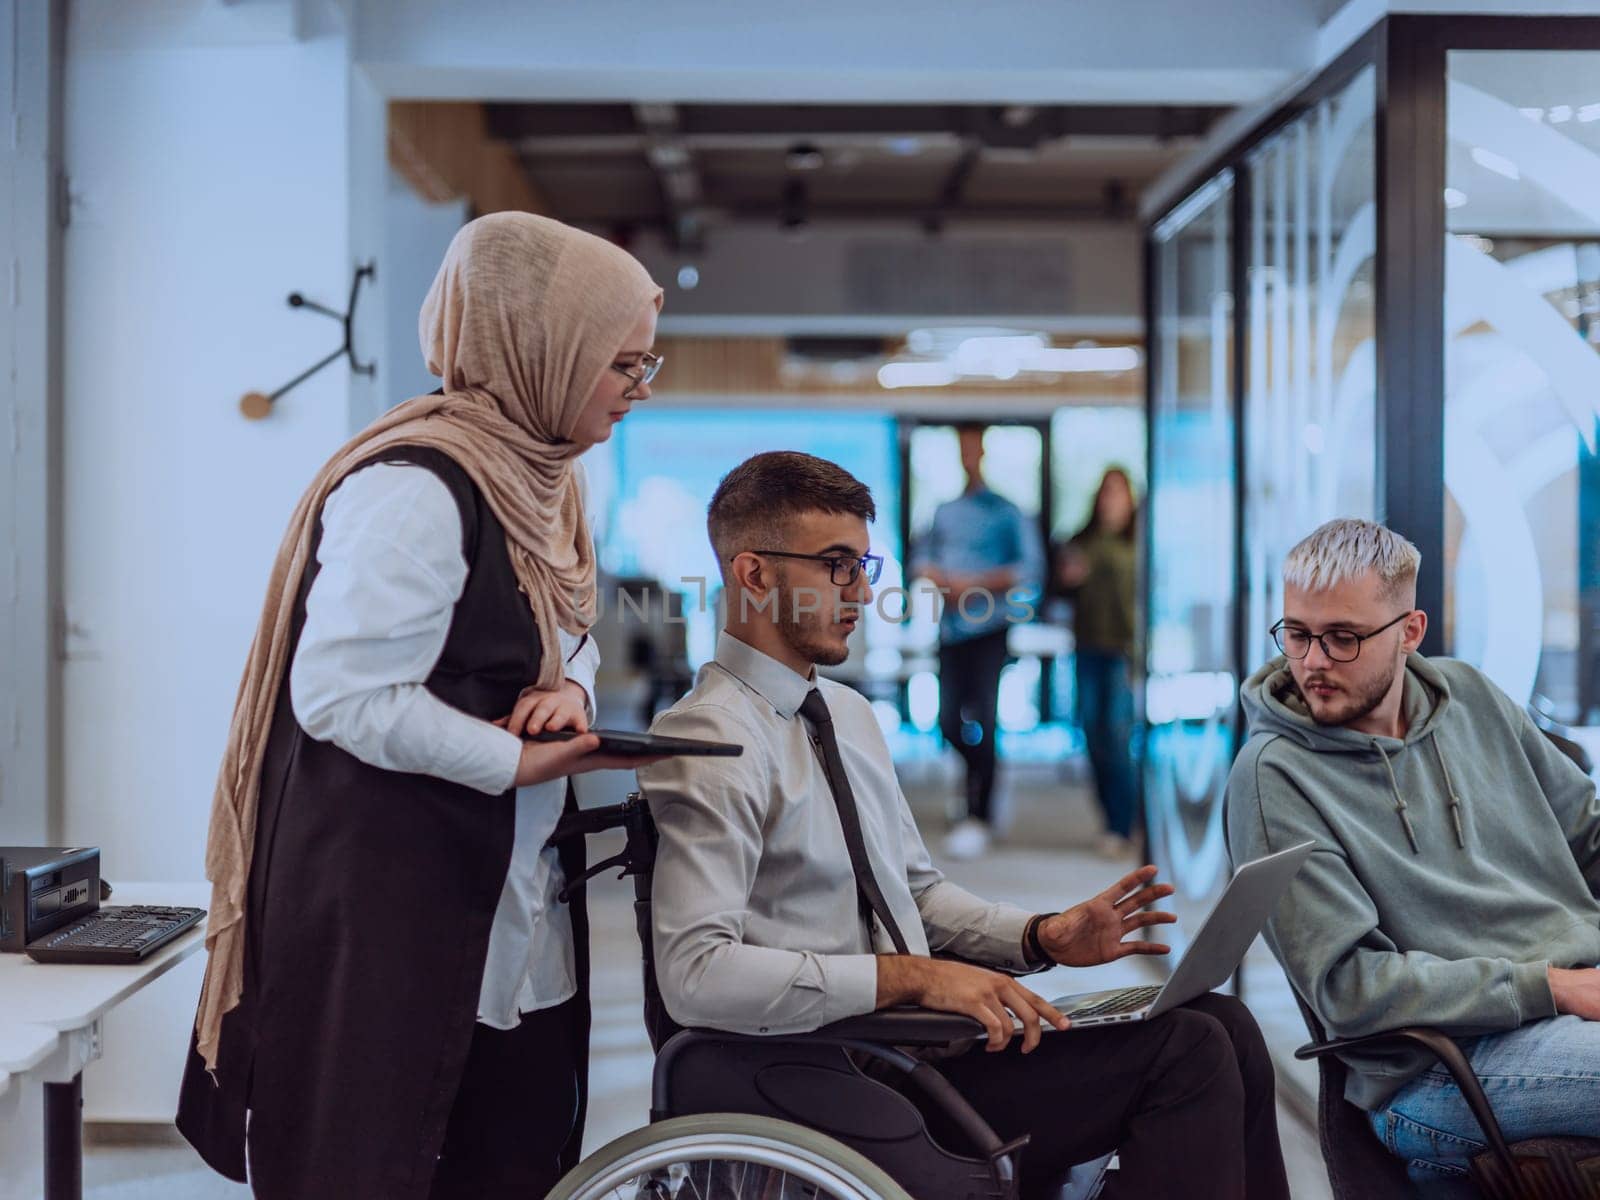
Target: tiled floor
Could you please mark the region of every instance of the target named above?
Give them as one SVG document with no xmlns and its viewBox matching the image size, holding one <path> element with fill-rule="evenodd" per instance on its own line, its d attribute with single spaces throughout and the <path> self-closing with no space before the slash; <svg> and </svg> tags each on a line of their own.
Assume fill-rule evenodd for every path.
<svg viewBox="0 0 1600 1200">
<path fill-rule="evenodd" d="M 1058 781 L 1052 773 L 1028 773 L 1008 788 L 1008 840 L 976 863 L 945 864 L 952 879 L 978 894 L 1011 900 L 1027 907 L 1061 908 L 1112 882 L 1123 867 L 1099 859 L 1086 850 L 1098 829 L 1086 792 L 1071 780 Z M 590 1150 L 645 1122 L 652 1057 L 640 1020 L 640 981 L 637 944 L 632 925 L 631 885 L 608 877 L 595 883 L 590 900 L 594 937 L 592 1097 L 586 1143 Z M 210 1174 L 185 1145 L 92 1145 L 86 1161 L 86 1196 L 91 1200 L 220 1200 L 248 1195 L 246 1190 Z M 1325 1200 L 1330 1194 L 1313 1133 L 1280 1106 L 1280 1128 L 1296 1200 Z M 1088 971 L 1063 969 L 1029 980 L 1045 996 L 1150 978 L 1148 965 L 1133 959 Z M 932 844 L 936 841 L 949 780 L 943 768 L 925 767 L 907 772 L 906 789 Z M 606 851 L 598 842 L 591 849 L 591 862 Z M 1260 970 L 1273 969 L 1269 958 Z"/>
</svg>

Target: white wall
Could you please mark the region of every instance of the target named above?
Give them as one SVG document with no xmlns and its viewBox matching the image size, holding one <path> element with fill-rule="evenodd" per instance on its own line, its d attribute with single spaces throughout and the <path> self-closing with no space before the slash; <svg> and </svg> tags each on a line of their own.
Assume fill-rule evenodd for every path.
<svg viewBox="0 0 1600 1200">
<path fill-rule="evenodd" d="M 0 582 L 0 845 L 46 845 L 57 833 L 60 797 L 59 708 L 60 669 L 52 638 L 59 601 L 60 505 L 60 238 L 56 214 L 64 26 L 59 9 L 23 0 L 0 0 L 0 104 L 10 136 L 0 142 L 0 255 L 9 279 L 0 305 L 0 431 Z"/>
<path fill-rule="evenodd" d="M 269 420 L 249 423 L 237 411 L 241 392 L 273 389 L 339 344 L 335 322 L 284 304 L 291 290 L 341 308 L 349 286 L 346 181 L 346 48 L 342 36 L 309 30 L 307 40 L 231 27 L 217 4 L 151 4 L 143 25 L 117 0 L 78 2 L 68 31 L 65 152 L 74 203 L 65 241 L 65 604 L 71 627 L 65 671 L 65 833 L 70 842 L 100 844 L 109 880 L 199 880 L 212 790 L 238 682 L 271 564 L 292 506 L 317 468 L 346 435 L 348 375 L 336 365 L 285 397 Z M 85 1074 L 90 1116 L 114 1119 L 169 1118 L 198 984 L 198 960 L 163 980 L 107 1024 L 107 1059 Z"/>
<path fill-rule="evenodd" d="M 421 306 L 451 240 L 469 215 L 466 199 L 436 204 L 422 200 L 395 174 L 386 171 L 384 252 L 379 259 L 383 273 L 386 333 L 384 359 L 377 379 L 377 391 L 388 405 L 437 389 L 440 380 L 427 371 L 420 347 L 418 324 Z"/>
</svg>

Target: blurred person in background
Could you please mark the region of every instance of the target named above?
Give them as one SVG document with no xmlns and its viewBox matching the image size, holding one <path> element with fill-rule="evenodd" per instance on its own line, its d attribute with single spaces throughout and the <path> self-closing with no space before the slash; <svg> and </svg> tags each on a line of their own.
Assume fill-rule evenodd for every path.
<svg viewBox="0 0 1600 1200">
<path fill-rule="evenodd" d="M 1105 827 L 1098 848 L 1110 858 L 1137 858 L 1136 831 L 1139 825 L 1139 790 L 1132 751 L 1134 708 L 1131 674 L 1136 639 L 1137 507 L 1130 479 L 1123 469 L 1114 467 L 1104 472 L 1086 524 L 1055 553 L 1055 585 L 1073 604 L 1077 705 Z"/>
<path fill-rule="evenodd" d="M 939 636 L 940 729 L 945 741 L 959 753 L 965 764 L 965 813 L 943 841 L 944 854 L 954 858 L 975 858 L 986 851 L 992 835 L 992 804 L 996 781 L 999 680 L 1007 658 L 1007 633 L 1020 611 L 1011 594 L 1041 585 L 1045 558 L 1037 527 L 1017 506 L 988 488 L 982 473 L 986 425 L 966 422 L 956 427 L 965 482 L 964 494 L 939 506 L 913 560 L 913 575 L 928 579 L 945 594 Z"/>
</svg>

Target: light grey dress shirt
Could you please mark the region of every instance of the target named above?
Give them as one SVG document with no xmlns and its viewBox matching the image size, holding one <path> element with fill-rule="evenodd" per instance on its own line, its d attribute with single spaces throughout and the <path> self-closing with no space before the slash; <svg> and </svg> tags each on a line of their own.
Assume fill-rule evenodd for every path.
<svg viewBox="0 0 1600 1200">
<path fill-rule="evenodd" d="M 432 471 L 410 464 L 376 464 L 349 475 L 325 500 L 318 556 L 320 569 L 307 597 L 305 623 L 290 671 L 291 702 L 297 720 L 312 738 L 331 742 L 362 761 L 386 770 L 429 774 L 497 797 L 513 787 L 523 740 L 452 707 L 428 690 L 425 683 L 443 650 L 468 573 L 458 506 L 445 484 Z M 479 997 L 478 1021 L 498 1029 L 514 1029 L 523 1013 L 552 1007 L 576 994 L 575 950 L 569 907 L 557 900 L 564 881 L 557 850 L 545 845 L 562 812 L 568 780 L 562 778 L 516 790 L 512 855 L 492 924 Z M 559 632 L 566 677 L 580 684 L 590 720 L 599 655 L 594 641 Z"/>
<path fill-rule="evenodd" d="M 725 632 L 689 694 L 653 722 L 655 733 L 741 743 L 746 751 L 740 758 L 670 758 L 638 771 L 661 837 L 653 877 L 654 952 L 660 991 L 669 1014 L 681 1024 L 746 1033 L 798 1033 L 876 1008 L 877 954 L 896 952 L 888 934 L 876 920 L 867 931 L 836 807 L 810 727 L 797 711 L 811 687 L 819 687 L 832 715 L 842 757 L 859 809 L 865 846 L 891 913 L 913 954 L 947 953 L 1009 971 L 1028 971 L 1021 940 L 1032 913 L 1011 905 L 983 901 L 949 882 L 933 867 L 897 780 L 886 741 L 867 700 L 843 684 L 803 676 Z"/>
</svg>

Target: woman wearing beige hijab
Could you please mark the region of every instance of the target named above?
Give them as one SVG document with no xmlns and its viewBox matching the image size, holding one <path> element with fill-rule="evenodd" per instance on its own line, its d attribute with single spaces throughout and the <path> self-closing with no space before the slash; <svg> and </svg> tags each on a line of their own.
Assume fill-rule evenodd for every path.
<svg viewBox="0 0 1600 1200">
<path fill-rule="evenodd" d="M 580 771 L 635 765 L 595 754 L 596 737 L 541 744 L 518 736 L 544 728 L 586 729 L 593 712 L 595 568 L 576 456 L 609 436 L 661 364 L 651 352 L 661 292 L 635 260 L 612 244 L 544 218 L 505 212 L 470 222 L 454 239 L 420 315 L 422 350 L 443 389 L 395 408 L 335 454 L 300 501 L 280 550 L 240 690 L 213 807 L 206 866 L 213 885 L 207 972 L 180 1103 L 179 1127 L 212 1166 L 268 1200 L 326 1197 L 416 1200 L 542 1196 L 576 1159 L 582 1136 L 588 1017 L 585 914 L 556 900 L 565 878 L 583 864 L 544 847 Z"/>
</svg>

